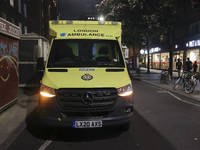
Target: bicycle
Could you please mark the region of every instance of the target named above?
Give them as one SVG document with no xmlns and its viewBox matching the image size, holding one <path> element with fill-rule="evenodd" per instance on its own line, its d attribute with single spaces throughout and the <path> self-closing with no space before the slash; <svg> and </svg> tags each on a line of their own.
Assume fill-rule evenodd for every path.
<svg viewBox="0 0 200 150">
<path fill-rule="evenodd" d="M 173 80 L 173 77 L 170 75 L 168 70 L 163 70 L 161 71 L 160 82 L 164 84 L 164 83 L 167 84 L 172 84 Z"/>
<path fill-rule="evenodd" d="M 191 78 L 186 84 L 184 88 L 185 92 L 189 94 L 193 92 L 194 91 L 196 86 L 198 83 L 200 79 L 200 73 L 194 73 L 196 74 L 192 74 Z"/>
<path fill-rule="evenodd" d="M 191 78 L 191 73 L 185 72 L 183 72 L 181 76 L 178 78 L 174 84 L 174 85 L 173 89 L 176 90 L 180 84 L 181 85 L 182 85 L 185 90 L 185 87 L 187 83 Z"/>
</svg>

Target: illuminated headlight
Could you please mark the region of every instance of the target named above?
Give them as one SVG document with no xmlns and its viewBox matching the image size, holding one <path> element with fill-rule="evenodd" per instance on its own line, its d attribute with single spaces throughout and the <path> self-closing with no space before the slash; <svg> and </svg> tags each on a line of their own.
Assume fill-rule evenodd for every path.
<svg viewBox="0 0 200 150">
<path fill-rule="evenodd" d="M 132 94 L 133 93 L 132 84 L 130 83 L 129 85 L 122 87 L 118 89 L 118 95 L 121 96 L 128 96 Z"/>
<path fill-rule="evenodd" d="M 48 98 L 55 97 L 56 96 L 55 91 L 55 89 L 48 87 L 42 84 L 40 88 L 40 95 L 44 96 L 45 97 L 50 97 Z"/>
</svg>

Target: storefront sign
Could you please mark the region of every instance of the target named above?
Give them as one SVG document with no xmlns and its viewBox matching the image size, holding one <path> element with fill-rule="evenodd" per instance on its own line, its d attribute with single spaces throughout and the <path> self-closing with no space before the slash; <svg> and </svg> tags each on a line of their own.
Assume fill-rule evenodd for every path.
<svg viewBox="0 0 200 150">
<path fill-rule="evenodd" d="M 20 38 L 20 28 L 12 24 L 1 18 L 0 19 L 0 33 L 2 33 L 18 39 Z"/>
<path fill-rule="evenodd" d="M 150 51 L 150 53 L 153 53 L 158 52 L 162 49 L 158 47 L 155 48 L 151 48 Z"/>
<path fill-rule="evenodd" d="M 200 46 L 200 40 L 195 40 L 191 41 L 190 40 L 187 44 L 186 42 L 186 47 L 193 47 Z"/>
<path fill-rule="evenodd" d="M 144 54 L 145 52 L 142 48 L 140 51 L 140 54 Z"/>
<path fill-rule="evenodd" d="M 155 53 L 160 51 L 162 49 L 158 47 L 154 47 L 156 48 L 151 48 L 149 52 L 150 53 Z M 147 50 L 145 50 L 141 49 L 140 52 L 140 54 L 148 54 Z"/>
</svg>

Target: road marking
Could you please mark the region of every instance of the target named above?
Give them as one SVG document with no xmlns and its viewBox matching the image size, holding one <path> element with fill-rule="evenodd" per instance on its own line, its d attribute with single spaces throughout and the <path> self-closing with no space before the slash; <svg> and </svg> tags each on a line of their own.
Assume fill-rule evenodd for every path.
<svg viewBox="0 0 200 150">
<path fill-rule="evenodd" d="M 157 91 L 157 93 L 168 93 L 168 91 Z"/>
<path fill-rule="evenodd" d="M 55 138 L 55 136 L 50 137 L 51 140 L 46 140 L 44 143 L 38 150 L 45 150 L 52 142 Z"/>
<path fill-rule="evenodd" d="M 181 100 L 181 101 L 195 106 L 200 107 L 200 105 L 198 104 L 194 104 L 194 103 L 183 100 Z"/>
<path fill-rule="evenodd" d="M 175 95 L 170 92 L 168 92 L 170 95 L 179 100 L 182 101 L 182 99 Z"/>
<path fill-rule="evenodd" d="M 180 98 L 177 96 L 168 91 L 157 91 L 157 93 L 165 93 L 169 94 L 178 100 L 182 102 L 184 102 L 195 106 L 200 107 L 200 105 L 199 104 L 195 104 L 191 102 L 189 102 Z"/>
<path fill-rule="evenodd" d="M 179 100 L 183 100 L 182 99 L 168 91 L 157 91 L 157 93 L 165 93 L 169 94 L 175 98 Z"/>
</svg>

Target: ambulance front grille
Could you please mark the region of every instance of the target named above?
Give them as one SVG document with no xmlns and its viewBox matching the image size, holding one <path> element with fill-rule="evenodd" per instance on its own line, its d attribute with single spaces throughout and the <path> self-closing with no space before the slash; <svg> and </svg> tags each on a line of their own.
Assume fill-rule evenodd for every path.
<svg viewBox="0 0 200 150">
<path fill-rule="evenodd" d="M 57 92 L 57 97 L 58 101 L 62 108 L 77 110 L 102 110 L 112 108 L 116 102 L 117 96 L 117 90 L 113 88 L 104 88 L 86 89 L 68 89 L 62 88 L 64 89 L 58 89 Z"/>
</svg>

